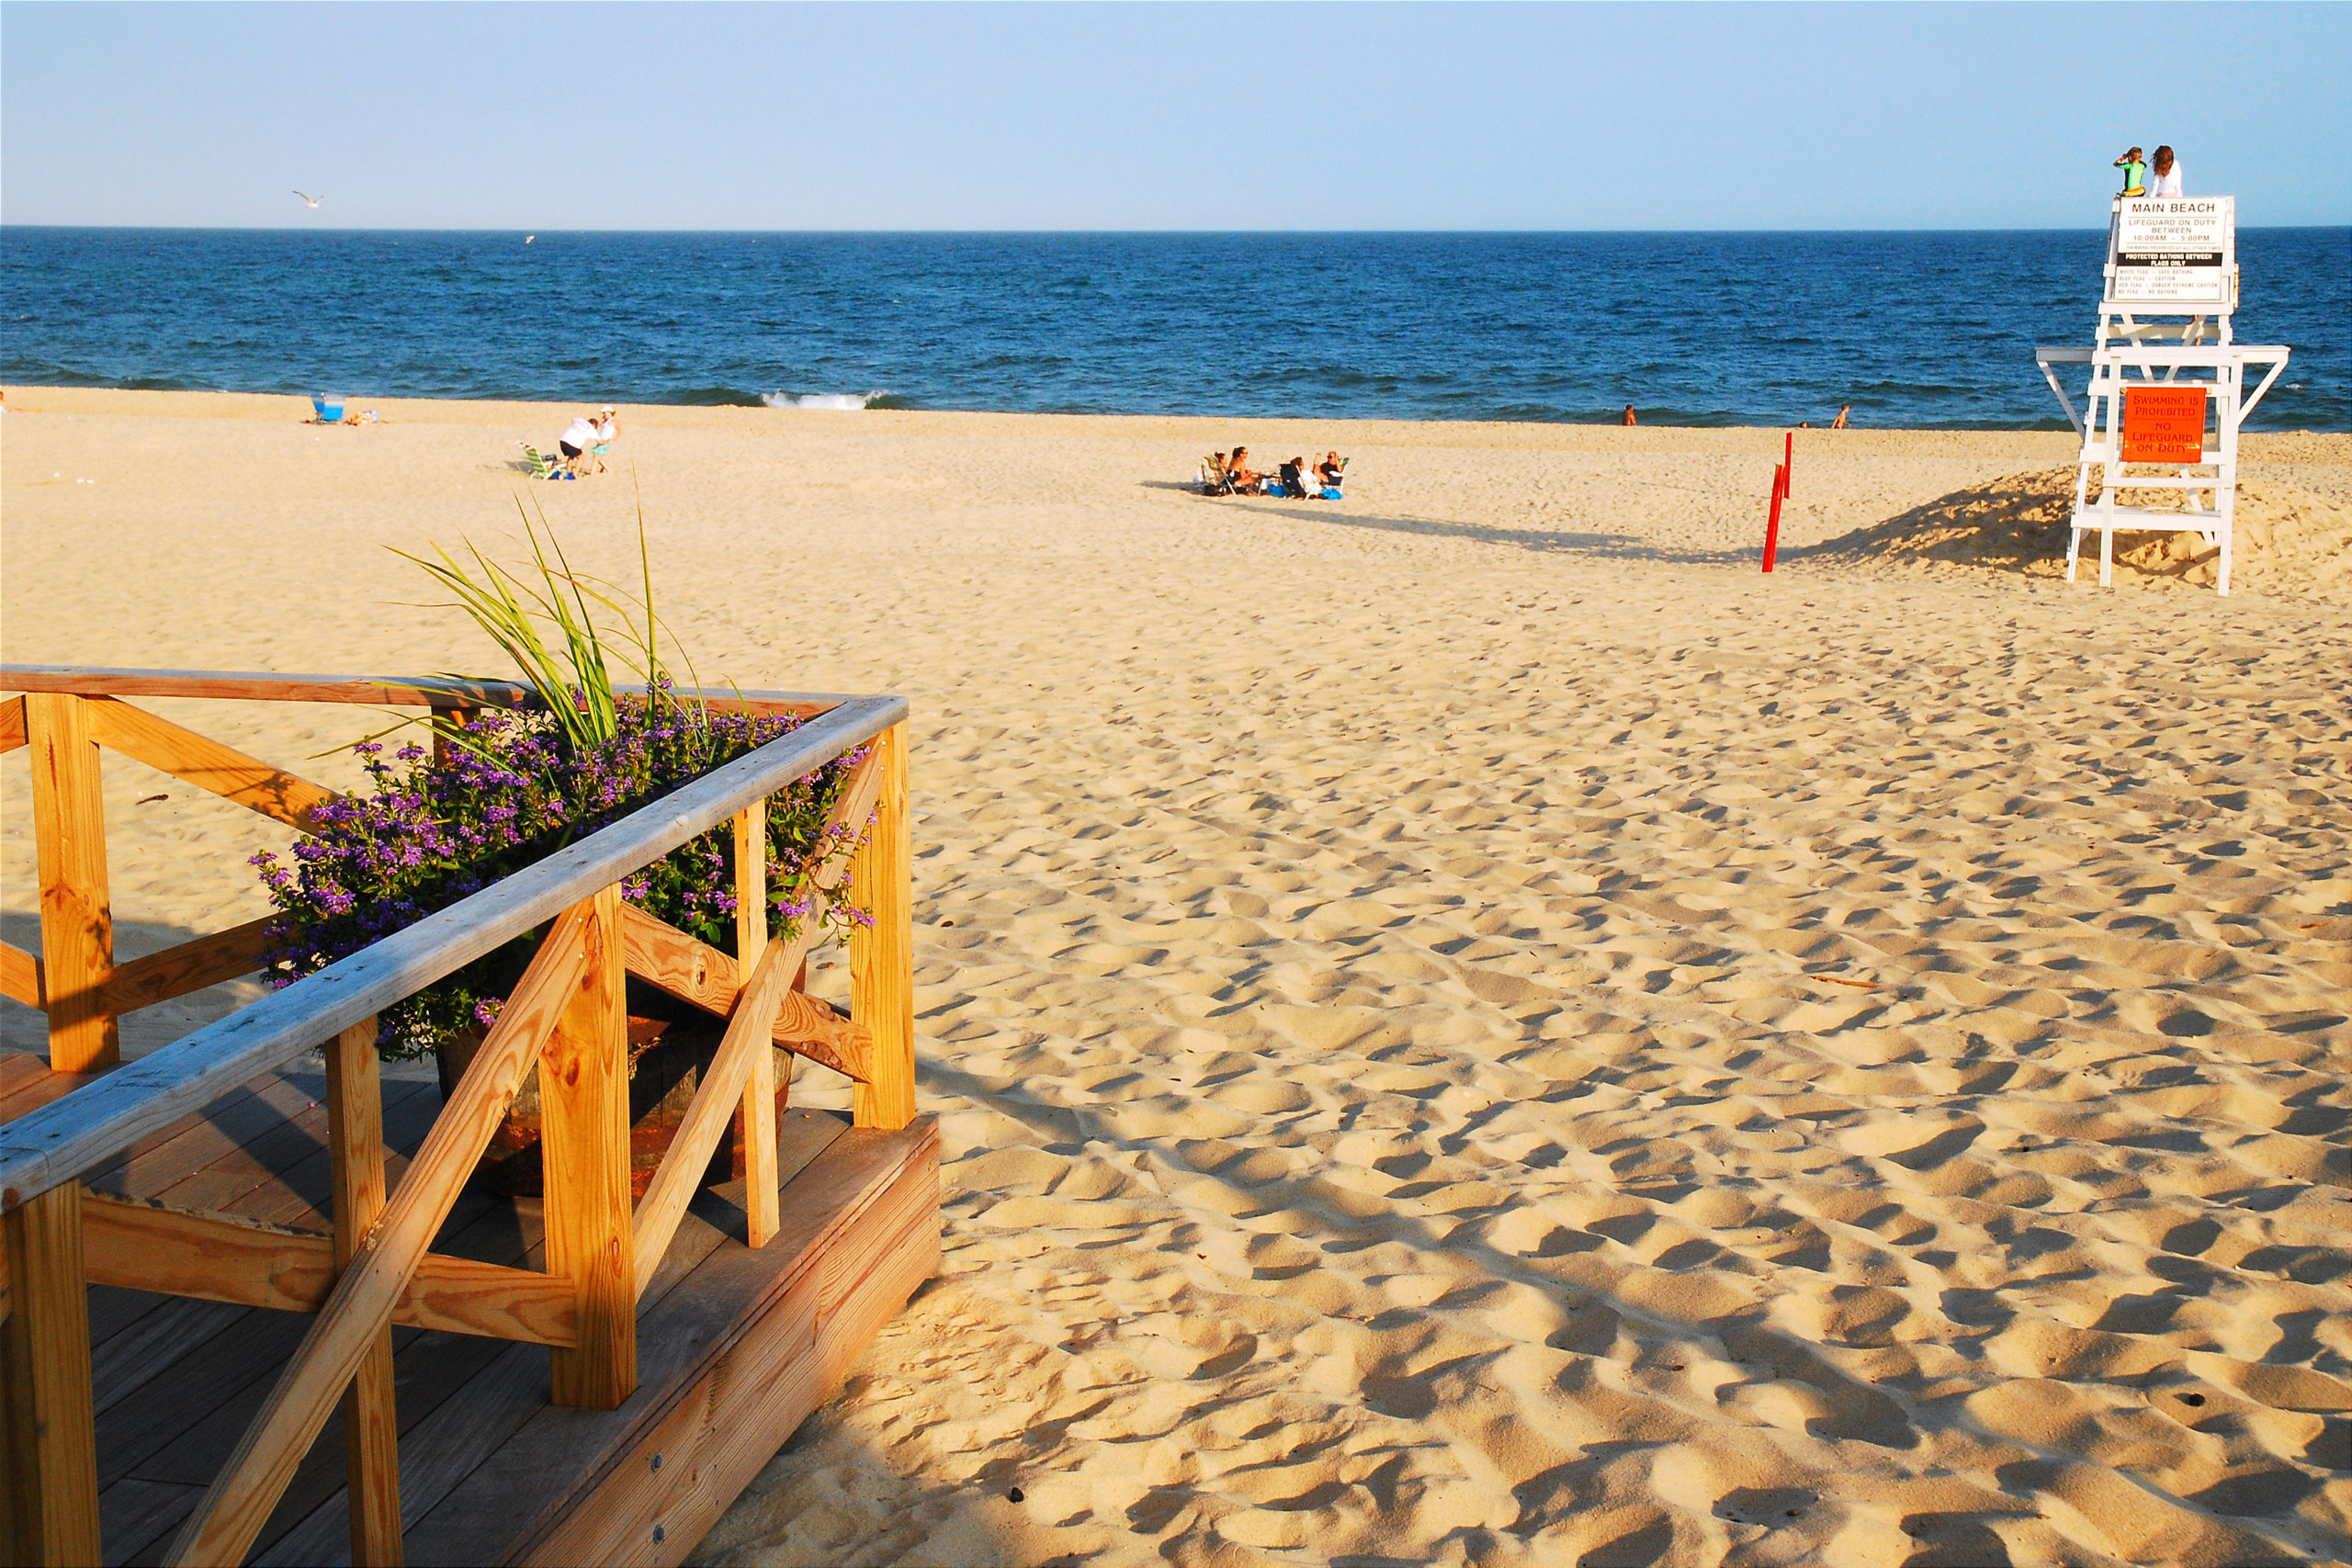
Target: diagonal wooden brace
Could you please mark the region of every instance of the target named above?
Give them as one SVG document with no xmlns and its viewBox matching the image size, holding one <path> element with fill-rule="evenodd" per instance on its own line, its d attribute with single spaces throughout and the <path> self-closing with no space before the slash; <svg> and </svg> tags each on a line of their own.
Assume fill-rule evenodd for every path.
<svg viewBox="0 0 2352 1568">
<path fill-rule="evenodd" d="M 714 1151 L 730 1125 L 756 1054 L 770 1051 L 774 1015 L 813 938 L 813 922 L 808 922 L 794 942 L 772 941 L 750 981 L 738 992 L 733 1016 L 712 1063 L 633 1217 L 636 1287 L 639 1298 L 651 1281 Z"/>
<path fill-rule="evenodd" d="M 85 697 L 90 735 L 99 743 L 191 784 L 308 833 L 316 831 L 316 807 L 336 798 L 334 793 L 114 697 Z"/>
<path fill-rule="evenodd" d="M 624 906 L 622 916 L 622 951 L 627 970 L 673 997 L 718 1017 L 731 1016 L 739 986 L 739 967 L 731 957 L 633 906 Z M 781 1000 L 771 1032 L 773 1043 L 861 1082 L 869 1077 L 870 1036 L 864 1028 L 836 1013 L 829 1004 L 800 993 L 789 991 Z"/>
<path fill-rule="evenodd" d="M 384 1211 L 366 1235 L 291 1362 L 172 1547 L 169 1561 L 176 1564 L 234 1564 L 247 1553 L 298 1466 L 410 1286 L 435 1236 L 531 1065 L 572 998 L 586 968 L 591 905 L 579 905 L 558 919 Z"/>
</svg>

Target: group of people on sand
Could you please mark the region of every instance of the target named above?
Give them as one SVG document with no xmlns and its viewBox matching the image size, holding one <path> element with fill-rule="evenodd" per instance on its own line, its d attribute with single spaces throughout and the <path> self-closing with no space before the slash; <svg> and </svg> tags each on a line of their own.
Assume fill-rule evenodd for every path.
<svg viewBox="0 0 2352 1568">
<path fill-rule="evenodd" d="M 604 459 L 619 431 L 615 405 L 603 405 L 594 415 L 576 415 L 556 441 L 558 456 L 544 456 L 527 443 L 521 444 L 535 467 L 535 472 L 544 468 L 544 477 L 550 479 L 573 479 L 584 474 L 607 472 Z"/>
<path fill-rule="evenodd" d="M 1303 455 L 1281 463 L 1272 474 L 1251 468 L 1247 446 L 1238 446 L 1228 454 L 1220 450 L 1203 461 L 1203 493 L 1335 500 L 1343 499 L 1344 472 L 1348 462 L 1334 450 L 1328 452 L 1323 459 L 1311 465 Z"/>
<path fill-rule="evenodd" d="M 2143 161 L 2141 147 L 2133 146 L 2114 161 L 2114 166 L 2123 171 L 2123 187 L 2119 194 L 2124 197 L 2180 197 L 2185 195 L 2181 167 L 2171 145 L 2158 145 L 2151 164 Z"/>
</svg>

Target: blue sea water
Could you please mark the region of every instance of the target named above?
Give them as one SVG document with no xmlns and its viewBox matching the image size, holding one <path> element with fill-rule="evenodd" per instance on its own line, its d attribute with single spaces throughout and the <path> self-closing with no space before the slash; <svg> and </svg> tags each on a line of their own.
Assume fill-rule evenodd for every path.
<svg viewBox="0 0 2352 1568">
<path fill-rule="evenodd" d="M 2105 231 L 1379 234 L 906 234 L 551 232 L 458 231 L 109 230 L 0 228 L 0 382 L 399 396 L 1141 413 L 1609 422 L 1632 402 L 1645 423 L 1724 425 L 1822 424 L 1850 401 L 1856 423 L 1882 427 L 2064 428 L 2031 356 L 2034 344 L 2089 342 Z M 2352 430 L 2352 229 L 2241 229 L 2241 342 L 2290 344 L 2296 356 L 2250 427 Z"/>
</svg>

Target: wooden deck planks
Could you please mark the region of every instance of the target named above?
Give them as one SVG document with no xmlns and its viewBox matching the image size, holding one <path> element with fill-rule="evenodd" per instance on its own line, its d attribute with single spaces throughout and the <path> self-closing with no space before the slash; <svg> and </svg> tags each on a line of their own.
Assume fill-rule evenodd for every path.
<svg viewBox="0 0 2352 1568">
<path fill-rule="evenodd" d="M 740 1281 L 753 1281 L 758 1297 L 735 1311 L 731 1324 L 662 1406 L 607 1454 L 603 1467 L 576 1484 L 560 1515 L 509 1553 L 509 1561 L 679 1563 L 807 1416 L 838 1385 L 849 1364 L 938 1264 L 938 1174 L 935 1124 L 926 1122 L 897 1134 L 853 1131 L 820 1177 L 853 1173 L 866 1179 L 861 1187 L 837 1184 L 831 1223 L 811 1236 L 797 1264 L 760 1278 L 766 1257 L 730 1250 L 714 1257 L 675 1298 L 707 1308 L 728 1303 Z M 534 1424 L 508 1451 L 520 1451 L 543 1436 Z M 803 1192 L 805 1219 L 830 1212 Z"/>
<path fill-rule="evenodd" d="M 419 1535 L 419 1524 L 541 1408 L 549 1392 L 548 1360 L 526 1347 L 491 1347 L 459 1401 L 444 1403 L 445 1414 L 411 1423 L 413 1366 L 419 1352 L 406 1351 L 398 1364 L 401 1382 L 403 1428 L 402 1495 L 412 1563 L 466 1559 L 435 1558 L 434 1541 L 463 1542 L 469 1531 L 512 1526 L 513 1504 L 486 1490 L 478 1495 L 483 1517 L 468 1512 L 471 1503 L 437 1517 L 431 1534 Z M 648 1305 L 658 1304 L 727 1242 L 742 1240 L 739 1196 L 729 1185 L 704 1193 L 689 1211 L 647 1295 Z M 298 1564 L 332 1560 L 345 1529 L 343 1495 L 338 1491 L 281 1536 L 266 1535 L 256 1563 Z M 797 1111 L 780 1117 L 778 1168 L 786 1184 L 843 1134 L 843 1121 L 824 1111 Z"/>
<path fill-rule="evenodd" d="M 717 1249 L 645 1314 L 640 1337 L 642 1394 L 612 1413 L 544 1409 L 411 1532 L 411 1561 L 417 1562 L 480 1561 L 487 1545 L 494 1561 L 681 1561 L 752 1473 L 747 1471 L 729 1485 L 716 1472 L 706 1484 L 724 1499 L 700 1522 L 692 1508 L 650 1519 L 639 1492 L 603 1506 L 589 1531 L 595 1542 L 566 1541 L 567 1528 L 598 1493 L 615 1481 L 654 1475 L 644 1443 L 676 1429 L 669 1418 L 711 1395 L 708 1380 L 724 1377 L 726 1358 L 748 1337 L 808 1343 L 810 1322 L 797 1310 L 816 1298 L 797 1292 L 805 1279 L 820 1280 L 831 1244 L 858 1230 L 860 1222 L 910 1165 L 928 1208 L 932 1257 L 936 1258 L 936 1124 L 927 1120 L 900 1134 L 844 1132 L 786 1188 L 778 1236 L 758 1254 L 735 1247 Z M 790 1417 L 759 1456 L 763 1463 L 815 1403 L 821 1378 L 812 1376 L 804 1389 L 768 1382 L 754 1409 L 728 1404 L 718 1424 Z M 685 1484 L 690 1467 L 666 1479 L 655 1498 L 689 1500 L 700 1494 Z M 533 1500 L 540 1505 L 524 1529 L 518 1508 Z M 653 1524 L 662 1524 L 663 1541 L 652 1541 Z"/>
<path fill-rule="evenodd" d="M 478 1561 L 498 1550 L 600 1553 L 631 1561 L 678 1561 L 937 1261 L 936 1127 L 926 1119 L 903 1133 L 850 1132 L 840 1115 L 796 1109 L 777 1117 L 782 1234 L 763 1252 L 747 1250 L 741 1181 L 697 1193 L 646 1294 L 641 1393 L 614 1412 L 552 1407 L 545 1348 L 406 1328 L 395 1331 L 402 1515 L 412 1562 Z M 310 1317 L 96 1285 L 89 1289 L 105 1562 L 159 1562 L 309 1328 Z M 322 1077 L 315 1074 L 266 1077 L 145 1140 L 94 1175 L 107 1190 L 150 1199 L 227 1195 L 221 1212 L 324 1230 L 331 1175 Z M 256 1540 L 256 1562 L 349 1561 L 344 1434 L 331 1423 L 305 1458 Z M 537 1267 L 544 1249 L 537 1206 L 469 1190 L 435 1242 L 435 1250 L 511 1267 Z M 427 1080 L 386 1080 L 384 1140 L 393 1182 L 437 1114 L 440 1097 Z M 0 1103 L 57 1081 L 38 1056 L 0 1054 Z M 645 1443 L 693 1457 L 662 1487 L 640 1485 L 625 1461 Z"/>
</svg>

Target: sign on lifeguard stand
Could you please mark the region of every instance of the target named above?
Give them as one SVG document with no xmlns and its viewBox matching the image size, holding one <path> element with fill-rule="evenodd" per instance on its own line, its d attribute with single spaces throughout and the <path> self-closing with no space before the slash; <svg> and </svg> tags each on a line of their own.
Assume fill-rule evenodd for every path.
<svg viewBox="0 0 2352 1568">
<path fill-rule="evenodd" d="M 2092 348 L 2039 347 L 2035 355 L 2082 441 L 2065 575 L 2073 581 L 2084 534 L 2100 534 L 2100 585 L 2110 585 L 2115 531 L 2194 531 L 2219 552 L 2217 587 L 2226 596 L 2232 570 L 2235 473 L 2240 423 L 2281 375 L 2290 353 L 2286 347 L 2235 345 L 2230 322 L 2239 299 L 2233 197 L 2114 198 L 2096 341 Z M 2084 409 L 2078 413 L 2053 367 L 2088 365 Z M 2172 491 L 2182 498 L 2177 509 L 2119 505 L 2121 491 Z M 2250 396 L 2244 386 L 2248 364 L 2270 367 Z"/>
</svg>

